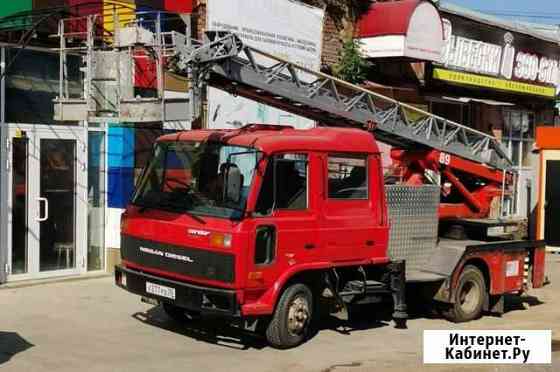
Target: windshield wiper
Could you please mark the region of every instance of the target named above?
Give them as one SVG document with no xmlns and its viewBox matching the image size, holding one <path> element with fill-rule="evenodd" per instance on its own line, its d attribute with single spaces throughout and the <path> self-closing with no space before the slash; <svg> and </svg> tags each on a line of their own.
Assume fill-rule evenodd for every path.
<svg viewBox="0 0 560 372">
<path fill-rule="evenodd" d="M 201 217 L 197 215 L 185 210 L 184 213 L 201 224 L 206 224 L 206 221 Z"/>
<path fill-rule="evenodd" d="M 142 213 L 148 209 L 168 208 L 172 210 L 177 213 L 183 213 L 190 217 L 202 225 L 206 225 L 206 221 L 201 217 L 188 211 L 186 208 L 182 208 L 175 203 L 169 201 L 165 202 L 160 201 L 155 205 L 141 205 L 139 212 Z"/>
</svg>

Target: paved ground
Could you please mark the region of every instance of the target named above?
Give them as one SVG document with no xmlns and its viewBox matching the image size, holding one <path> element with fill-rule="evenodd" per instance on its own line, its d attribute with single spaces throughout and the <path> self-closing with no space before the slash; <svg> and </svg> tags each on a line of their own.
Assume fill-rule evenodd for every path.
<svg viewBox="0 0 560 372">
<path fill-rule="evenodd" d="M 208 324 L 203 327 L 180 326 L 167 319 L 160 309 L 141 303 L 138 298 L 113 286 L 111 278 L 105 278 L 49 284 L 30 287 L 0 289 L 0 370 L 5 371 L 219 371 L 318 371 L 341 372 L 426 370 L 431 371 L 528 371 L 560 371 L 560 255 L 549 256 L 549 273 L 554 284 L 535 292 L 522 303 L 509 301 L 509 310 L 502 318 L 488 317 L 463 325 L 455 325 L 440 319 L 433 319 L 423 316 L 409 321 L 407 330 L 397 330 L 383 321 L 355 325 L 349 328 L 346 322 L 334 319 L 326 322 L 323 329 L 307 343 L 293 350 L 279 351 L 270 348 L 259 338 L 244 336 L 219 324 Z M 486 366 L 474 368 L 469 366 L 422 366 L 422 330 L 427 329 L 450 329 L 553 329 L 553 366 Z"/>
</svg>

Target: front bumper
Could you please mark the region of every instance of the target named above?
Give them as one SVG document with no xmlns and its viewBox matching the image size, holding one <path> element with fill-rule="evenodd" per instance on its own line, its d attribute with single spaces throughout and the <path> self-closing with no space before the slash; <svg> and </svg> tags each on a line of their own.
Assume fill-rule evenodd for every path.
<svg viewBox="0 0 560 372">
<path fill-rule="evenodd" d="M 169 303 L 188 310 L 199 312 L 204 315 L 214 315 L 228 317 L 240 317 L 240 309 L 235 290 L 220 289 L 195 285 L 163 278 L 127 268 L 117 264 L 115 267 L 115 281 L 116 285 L 132 293 L 159 301 Z M 175 299 L 163 297 L 147 292 L 146 283 L 150 283 L 175 289 Z M 123 281 L 123 274 L 127 279 Z"/>
</svg>

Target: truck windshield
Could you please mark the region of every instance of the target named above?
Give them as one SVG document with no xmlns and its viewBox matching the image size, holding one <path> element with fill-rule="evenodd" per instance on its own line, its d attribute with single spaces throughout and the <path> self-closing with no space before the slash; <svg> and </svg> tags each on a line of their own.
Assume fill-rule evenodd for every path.
<svg viewBox="0 0 560 372">
<path fill-rule="evenodd" d="M 133 204 L 141 207 L 168 210 L 174 212 L 234 219 L 242 218 L 245 208 L 247 197 L 257 164 L 262 154 L 257 150 L 244 147 L 226 145 L 221 143 L 191 142 L 182 141 L 180 142 L 162 142 L 157 144 L 153 156 L 143 174 L 132 199 Z M 233 173 L 237 174 L 235 182 L 228 181 L 228 175 Z M 237 188 L 233 193 L 231 187 Z M 232 199 L 231 194 L 236 194 Z"/>
</svg>

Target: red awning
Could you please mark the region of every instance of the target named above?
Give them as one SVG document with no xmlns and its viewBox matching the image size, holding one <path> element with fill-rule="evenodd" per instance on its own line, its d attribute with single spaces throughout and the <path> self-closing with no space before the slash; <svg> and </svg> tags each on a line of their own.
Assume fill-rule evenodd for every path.
<svg viewBox="0 0 560 372">
<path fill-rule="evenodd" d="M 371 58 L 404 57 L 416 60 L 439 61 L 443 43 L 443 26 L 438 10 L 431 2 L 423 0 L 400 0 L 402 1 L 374 3 L 368 12 L 358 21 L 356 38 L 362 41 L 364 54 Z"/>
<path fill-rule="evenodd" d="M 373 4 L 368 12 L 358 21 L 358 36 L 362 38 L 389 35 L 406 35 L 408 30 L 410 20 L 414 12 L 422 0 L 403 0 L 394 2 L 377 2 Z"/>
<path fill-rule="evenodd" d="M 184 13 L 192 13 L 193 9 L 193 0 L 164 0 L 164 9 L 171 12 Z"/>
</svg>

